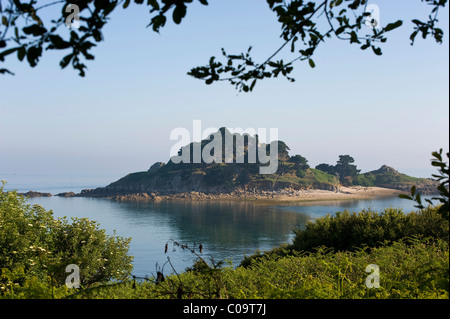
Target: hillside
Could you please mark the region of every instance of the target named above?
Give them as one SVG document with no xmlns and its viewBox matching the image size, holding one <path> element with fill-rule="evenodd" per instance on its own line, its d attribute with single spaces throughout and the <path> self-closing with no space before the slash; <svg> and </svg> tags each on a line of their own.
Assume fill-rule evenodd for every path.
<svg viewBox="0 0 450 319">
<path fill-rule="evenodd" d="M 438 183 L 432 179 L 412 177 L 401 173 L 389 166 L 383 165 L 380 169 L 361 174 L 357 178 L 355 182 L 359 185 L 369 187 L 374 186 L 403 190 L 409 192 L 412 186 L 416 186 L 419 191 L 424 194 L 430 194 L 435 193 Z"/>
<path fill-rule="evenodd" d="M 105 187 L 98 188 L 94 190 L 84 190 L 79 196 L 111 197 L 135 194 L 144 194 L 153 197 L 157 195 L 167 195 L 196 192 L 206 194 L 228 194 L 238 192 L 270 192 L 286 190 L 309 190 L 314 189 L 332 191 L 337 191 L 341 185 L 352 186 L 380 187 L 398 189 L 408 191 L 413 184 L 428 194 L 436 189 L 437 183 L 429 179 L 414 178 L 400 173 L 385 165 L 378 170 L 358 175 L 353 178 L 350 185 L 345 185 L 346 179 L 340 180 L 337 175 L 330 174 L 319 169 L 310 168 L 305 158 L 299 155 L 289 156 L 289 148 L 283 141 L 278 141 L 278 167 L 275 174 L 260 174 L 260 168 L 263 164 L 251 161 L 251 147 L 257 145 L 268 152 L 268 145 L 258 142 L 258 136 L 244 136 L 237 133 L 232 135 L 226 128 L 221 128 L 215 136 L 223 137 L 220 144 L 215 144 L 222 147 L 221 161 L 207 163 L 202 159 L 200 163 L 193 163 L 194 142 L 179 150 L 180 157 L 184 148 L 191 151 L 188 156 L 189 162 L 175 164 L 173 158 L 166 163 L 159 162 L 152 165 L 148 171 L 132 173 Z M 230 151 L 229 146 L 224 142 L 227 135 L 233 136 L 232 163 L 225 163 L 226 151 Z M 213 139 L 212 134 L 209 139 L 197 144 L 203 151 Z M 237 138 L 242 138 L 244 142 L 243 146 L 237 143 Z M 244 163 L 238 163 L 238 156 L 244 157 Z"/>
</svg>

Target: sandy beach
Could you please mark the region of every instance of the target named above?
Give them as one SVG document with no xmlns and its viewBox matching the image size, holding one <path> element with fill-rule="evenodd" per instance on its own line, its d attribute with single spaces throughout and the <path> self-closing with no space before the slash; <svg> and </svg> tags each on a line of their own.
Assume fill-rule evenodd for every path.
<svg viewBox="0 0 450 319">
<path fill-rule="evenodd" d="M 286 189 L 279 191 L 239 191 L 230 193 L 216 194 L 208 194 L 196 192 L 192 192 L 166 195 L 141 193 L 137 194 L 121 195 L 110 197 L 111 199 L 120 200 L 152 200 L 156 201 L 173 200 L 251 200 L 261 202 L 285 202 L 308 201 L 348 200 L 361 199 L 368 199 L 377 197 L 396 196 L 406 191 L 377 187 L 365 187 L 357 186 L 355 187 L 341 187 L 339 192 L 327 190 L 300 190 Z"/>
</svg>

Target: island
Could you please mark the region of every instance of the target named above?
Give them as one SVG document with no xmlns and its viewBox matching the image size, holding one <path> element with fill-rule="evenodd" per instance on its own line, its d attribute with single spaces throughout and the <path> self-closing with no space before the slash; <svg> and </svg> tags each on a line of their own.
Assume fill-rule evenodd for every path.
<svg viewBox="0 0 450 319">
<path fill-rule="evenodd" d="M 277 171 L 273 174 L 260 174 L 259 169 L 263 164 L 257 161 L 251 161 L 252 153 L 255 148 L 269 151 L 269 145 L 260 142 L 257 135 L 251 136 L 247 134 L 231 133 L 225 128 L 221 128 L 209 138 L 197 143 L 193 142 L 180 149 L 178 155 L 187 150 L 189 156 L 183 161 L 176 163 L 179 159 L 173 157 L 166 162 L 156 162 L 146 171 L 132 173 L 104 187 L 83 190 L 78 194 L 64 194 L 65 197 L 99 197 L 120 200 L 151 200 L 155 201 L 176 199 L 183 200 L 249 200 L 286 201 L 355 199 L 371 198 L 381 196 L 392 196 L 408 192 L 413 185 L 423 194 L 434 194 L 439 182 L 429 178 L 416 178 L 401 173 L 385 164 L 379 169 L 361 174 L 350 155 L 341 155 L 335 165 L 321 164 L 313 168 L 309 166 L 307 159 L 300 155 L 289 156 L 289 148 L 283 141 L 277 141 Z M 209 163 L 202 159 L 196 162 L 193 154 L 196 147 L 204 152 L 215 136 L 222 137 L 220 144 L 214 145 L 221 148 L 220 157 Z M 225 143 L 226 136 L 231 136 L 233 143 Z"/>
</svg>

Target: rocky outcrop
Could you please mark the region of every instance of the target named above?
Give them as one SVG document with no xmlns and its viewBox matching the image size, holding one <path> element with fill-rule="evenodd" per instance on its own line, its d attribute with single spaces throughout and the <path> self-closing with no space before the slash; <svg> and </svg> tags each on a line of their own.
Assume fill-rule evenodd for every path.
<svg viewBox="0 0 450 319">
<path fill-rule="evenodd" d="M 412 177 L 402 173 L 387 165 L 383 165 L 382 167 L 377 170 L 371 171 L 360 175 L 362 176 L 363 186 L 372 186 L 401 190 L 406 192 L 410 192 L 411 187 L 415 186 L 420 193 L 425 195 L 434 194 L 438 193 L 437 189 L 439 182 L 430 178 L 418 178 Z M 368 185 L 363 184 L 368 182 Z"/>
<path fill-rule="evenodd" d="M 76 197 L 77 195 L 76 193 L 72 192 L 65 192 L 57 194 L 54 196 L 63 197 Z"/>
<path fill-rule="evenodd" d="M 47 193 L 32 191 L 30 190 L 29 192 L 25 193 L 17 193 L 20 195 L 25 196 L 30 198 L 41 197 L 51 197 L 52 195 L 51 193 Z"/>
<path fill-rule="evenodd" d="M 148 171 L 149 173 L 153 173 L 158 171 L 159 169 L 165 165 L 165 163 L 161 162 L 157 162 L 153 164 Z"/>
</svg>

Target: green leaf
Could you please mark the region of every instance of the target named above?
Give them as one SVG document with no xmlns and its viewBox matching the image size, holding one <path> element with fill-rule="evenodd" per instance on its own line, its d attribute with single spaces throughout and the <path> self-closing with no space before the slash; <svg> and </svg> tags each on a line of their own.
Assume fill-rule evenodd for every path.
<svg viewBox="0 0 450 319">
<path fill-rule="evenodd" d="M 311 59 L 308 60 L 308 61 L 311 68 L 315 68 L 315 64 L 313 60 Z"/>
<path fill-rule="evenodd" d="M 411 200 L 413 200 L 413 198 L 409 196 L 404 194 L 400 194 L 399 197 L 400 198 Z"/>
<path fill-rule="evenodd" d="M 124 4 L 123 5 L 124 10 L 125 9 L 129 6 L 130 2 L 130 0 L 125 0 Z"/>
</svg>

